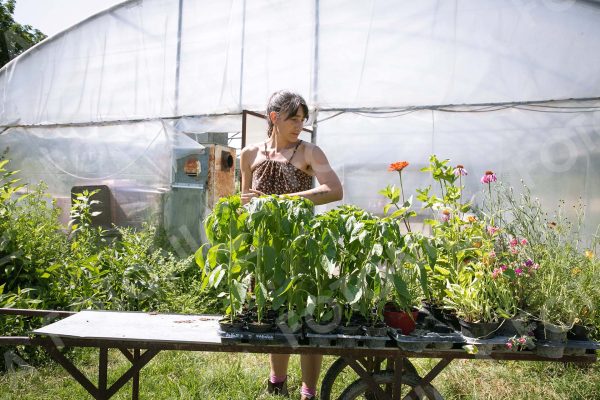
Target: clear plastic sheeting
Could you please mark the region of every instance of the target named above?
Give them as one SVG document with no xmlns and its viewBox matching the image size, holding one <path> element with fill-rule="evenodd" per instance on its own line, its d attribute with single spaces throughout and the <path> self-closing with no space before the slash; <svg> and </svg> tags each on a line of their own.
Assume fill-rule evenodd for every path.
<svg viewBox="0 0 600 400">
<path fill-rule="evenodd" d="M 349 3 L 342 0 L 320 1 L 319 62 L 319 80 L 318 97 L 321 107 L 352 107 L 488 103 L 588 97 L 598 96 L 600 84 L 600 41 L 594 39 L 600 36 L 600 8 L 591 2 L 498 0 L 444 1 L 425 0 L 404 2 L 375 0 Z"/>
<path fill-rule="evenodd" d="M 157 220 L 162 214 L 161 202 L 163 194 L 170 191 L 174 169 L 173 155 L 176 148 L 189 147 L 191 151 L 202 151 L 203 147 L 159 121 L 117 125 L 78 127 L 63 127 L 11 128 L 2 134 L 1 149 L 11 161 L 10 167 L 18 171 L 23 183 L 35 183 L 43 180 L 48 186 L 48 192 L 58 200 L 60 206 L 69 211 L 71 190 L 75 186 L 107 185 L 120 209 L 120 220 L 115 221 L 122 225 L 138 225 L 151 219 Z M 64 223 L 68 214 L 63 214 Z"/>
<path fill-rule="evenodd" d="M 174 154 L 168 137 L 178 131 L 195 138 L 228 132 L 231 145 L 238 146 L 243 110 L 263 112 L 269 95 L 279 89 L 295 90 L 305 96 L 313 113 L 315 137 L 344 181 L 345 201 L 379 212 L 384 200 L 376 192 L 389 183 L 396 183 L 396 175 L 385 171 L 389 162 L 405 159 L 412 163 L 404 175 L 407 193 L 428 184 L 419 171 L 432 153 L 465 165 L 470 172 L 466 190 L 467 196 L 480 196 L 479 174 L 490 168 L 509 184 L 518 187 L 521 177 L 550 208 L 561 198 L 571 203 L 581 196 L 588 207 L 588 229 L 600 222 L 600 160 L 598 156 L 600 106 L 600 1 L 509 0 L 417 1 L 368 0 L 364 1 L 318 0 L 296 2 L 280 0 L 130 0 L 105 11 L 32 48 L 0 70 L 0 150 L 10 146 L 8 156 L 27 181 L 45 180 L 56 196 L 65 196 L 74 184 L 111 181 L 114 188 L 135 187 L 149 196 L 143 200 L 126 201 L 130 215 L 140 214 L 147 200 L 148 210 L 160 208 L 156 196 L 170 190 Z M 249 123 L 248 143 L 262 139 L 263 120 Z"/>
<path fill-rule="evenodd" d="M 56 124 L 138 119 L 174 115 L 175 96 L 178 14 L 178 0 L 160 0 L 127 2 L 55 36 L 49 38 L 16 59 L 5 67 L 0 74 L 0 125 L 19 125 Z"/>
<path fill-rule="evenodd" d="M 488 112 L 447 112 L 422 110 L 395 117 L 382 118 L 378 115 L 368 114 L 345 113 L 319 123 L 319 142 L 343 182 L 345 192 L 344 201 L 357 204 L 375 213 L 381 213 L 387 199 L 376 193 L 390 183 L 399 186 L 398 173 L 386 171 L 389 163 L 406 159 L 411 165 L 403 171 L 403 186 L 407 195 L 416 195 L 416 189 L 435 183 L 420 169 L 427 166 L 429 155 L 434 154 L 443 159 L 450 158 L 453 165 L 463 164 L 470 174 L 462 181 L 466 186 L 463 195 L 481 202 L 485 194 L 480 179 L 486 170 L 493 170 L 506 185 L 514 188 L 518 194 L 522 187 L 521 179 L 549 209 L 557 207 L 560 199 L 572 206 L 580 200 L 587 206 L 587 231 L 592 234 L 600 222 L 600 133 L 600 112 L 558 112 L 534 111 L 510 108 Z M 324 119 L 334 114 L 321 113 L 320 117 Z M 587 106 L 600 106 L 600 101 Z M 350 141 L 351 145 L 339 146 Z"/>
</svg>

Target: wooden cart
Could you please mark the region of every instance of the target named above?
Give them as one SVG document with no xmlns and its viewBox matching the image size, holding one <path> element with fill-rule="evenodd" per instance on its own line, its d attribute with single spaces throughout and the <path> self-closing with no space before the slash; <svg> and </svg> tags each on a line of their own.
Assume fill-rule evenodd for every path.
<svg viewBox="0 0 600 400">
<path fill-rule="evenodd" d="M 559 358 L 544 358 L 530 351 L 515 352 L 504 350 L 502 344 L 505 339 L 474 341 L 470 343 L 487 350 L 471 355 L 455 344 L 452 348 L 446 348 L 449 341 L 460 341 L 465 339 L 433 338 L 427 339 L 427 345 L 416 351 L 403 350 L 402 341 L 415 342 L 414 338 L 397 337 L 397 342 L 390 338 L 368 343 L 368 338 L 362 337 L 351 348 L 345 340 L 354 338 L 333 335 L 327 340 L 316 341 L 296 334 L 265 334 L 261 335 L 235 334 L 224 335 L 220 331 L 217 316 L 162 314 L 134 312 L 82 311 L 47 325 L 34 331 L 32 337 L 1 338 L 0 344 L 23 344 L 43 346 L 55 361 L 62 365 L 95 399 L 109 399 L 132 379 L 132 398 L 137 399 L 139 395 L 139 372 L 160 351 L 173 350 L 220 352 L 315 354 L 339 356 L 325 374 L 320 392 L 321 400 L 329 400 L 334 383 L 345 368 L 352 368 L 360 378 L 348 386 L 338 398 L 343 400 L 364 399 L 443 399 L 430 382 L 455 359 L 480 359 L 546 361 L 589 363 L 596 361 L 596 349 L 600 348 L 598 343 L 586 341 L 567 343 L 567 348 L 576 350 L 576 355 L 564 355 Z M 98 385 L 93 383 L 69 360 L 59 351 L 63 347 L 91 347 L 99 349 Z M 107 380 L 108 352 L 110 348 L 120 350 L 131 363 L 131 367 L 109 386 Z M 441 360 L 423 376 L 419 375 L 408 358 L 433 358 Z"/>
</svg>

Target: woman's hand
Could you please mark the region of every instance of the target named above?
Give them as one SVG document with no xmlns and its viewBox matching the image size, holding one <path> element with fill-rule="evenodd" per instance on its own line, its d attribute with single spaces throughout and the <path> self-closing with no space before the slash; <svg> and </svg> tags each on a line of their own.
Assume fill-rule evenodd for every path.
<svg viewBox="0 0 600 400">
<path fill-rule="evenodd" d="M 247 203 L 253 198 L 261 196 L 266 195 L 266 194 L 260 191 L 253 189 L 249 189 L 249 192 L 243 193 L 242 192 L 241 199 L 242 204 L 246 204 Z"/>
</svg>

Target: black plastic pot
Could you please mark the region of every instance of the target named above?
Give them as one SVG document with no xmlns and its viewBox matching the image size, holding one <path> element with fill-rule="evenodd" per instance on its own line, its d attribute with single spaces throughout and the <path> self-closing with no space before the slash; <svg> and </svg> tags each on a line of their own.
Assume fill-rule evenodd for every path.
<svg viewBox="0 0 600 400">
<path fill-rule="evenodd" d="M 366 331 L 367 335 L 375 337 L 382 337 L 387 336 L 388 326 L 384 323 L 378 323 L 378 324 L 366 327 Z"/>
<path fill-rule="evenodd" d="M 250 332 L 260 334 L 274 331 L 273 324 L 270 322 L 260 322 L 262 323 L 254 322 L 250 322 L 252 323 L 248 323 L 247 327 Z"/>
<path fill-rule="evenodd" d="M 545 340 L 553 342 L 565 342 L 567 339 L 567 333 L 569 329 L 563 326 L 546 323 L 538 322 L 538 326 L 534 331 L 535 338 L 539 340 Z"/>
<path fill-rule="evenodd" d="M 219 319 L 219 323 L 220 329 L 224 332 L 230 333 L 233 332 L 239 332 L 243 330 L 244 326 L 245 325 L 243 321 L 237 319 L 232 322 L 229 317 L 227 317 L 220 320 Z"/>
<path fill-rule="evenodd" d="M 340 325 L 335 332 L 341 335 L 348 336 L 350 337 L 338 337 L 337 342 L 340 347 L 348 348 L 352 348 L 357 347 L 358 343 L 356 336 L 361 336 L 366 332 L 362 329 L 362 325 L 356 324 L 352 324 L 346 325 Z"/>
<path fill-rule="evenodd" d="M 486 339 L 493 338 L 496 334 L 501 322 L 470 322 L 459 319 L 459 323 L 461 328 L 461 333 L 465 336 L 473 338 Z"/>
<path fill-rule="evenodd" d="M 427 302 L 423 302 L 422 304 L 424 309 L 434 318 L 441 322 L 444 322 L 444 320 L 442 312 L 442 308 L 436 305 Z"/>
<path fill-rule="evenodd" d="M 310 316 L 305 318 L 305 324 L 308 330 L 313 333 L 322 334 L 328 334 L 332 332 L 339 327 L 338 320 L 334 320 L 327 323 L 320 323 L 314 320 L 312 316 Z"/>
<path fill-rule="evenodd" d="M 586 341 L 588 340 L 588 329 L 587 327 L 583 325 L 575 324 L 567 333 L 567 339 L 571 340 Z"/>
<path fill-rule="evenodd" d="M 532 331 L 535 325 L 533 321 L 521 318 L 511 318 L 502 321 L 498 334 L 502 336 L 520 336 L 528 334 Z"/>
<path fill-rule="evenodd" d="M 453 313 L 449 311 L 442 311 L 442 314 L 444 322 L 451 328 L 456 331 L 461 331 L 461 325 L 460 325 L 458 317 Z"/>
</svg>

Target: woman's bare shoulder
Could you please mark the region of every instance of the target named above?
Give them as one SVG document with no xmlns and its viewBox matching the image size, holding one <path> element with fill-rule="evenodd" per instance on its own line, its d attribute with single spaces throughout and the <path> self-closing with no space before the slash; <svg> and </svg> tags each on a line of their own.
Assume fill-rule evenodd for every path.
<svg viewBox="0 0 600 400">
<path fill-rule="evenodd" d="M 253 144 L 247 145 L 242 149 L 240 154 L 242 155 L 251 156 L 255 156 L 259 151 L 262 145 L 265 145 L 262 143 L 255 143 Z"/>
<path fill-rule="evenodd" d="M 250 151 L 248 152 L 256 151 L 263 147 L 264 147 L 264 142 L 257 142 L 259 143 L 248 144 L 241 150 L 244 151 Z"/>
<path fill-rule="evenodd" d="M 320 155 L 324 155 L 324 153 L 322 149 L 317 145 L 313 143 L 305 141 L 302 142 L 304 152 L 313 156 Z"/>
<path fill-rule="evenodd" d="M 251 144 L 244 147 L 241 151 L 240 156 L 240 160 L 243 168 L 245 166 L 251 168 L 258 156 L 261 148 L 261 143 L 254 143 L 256 144 Z"/>
</svg>

